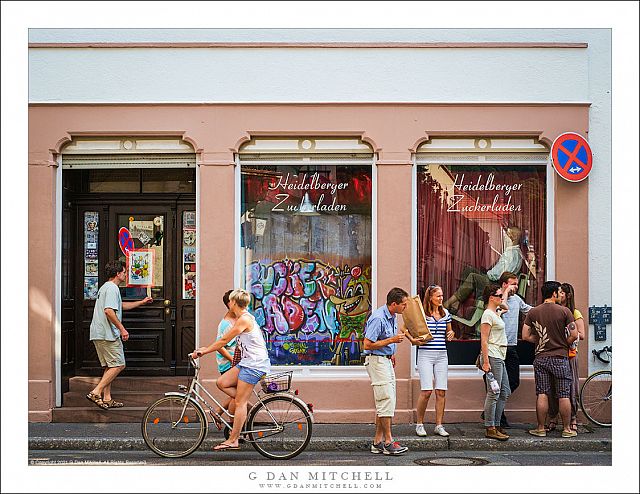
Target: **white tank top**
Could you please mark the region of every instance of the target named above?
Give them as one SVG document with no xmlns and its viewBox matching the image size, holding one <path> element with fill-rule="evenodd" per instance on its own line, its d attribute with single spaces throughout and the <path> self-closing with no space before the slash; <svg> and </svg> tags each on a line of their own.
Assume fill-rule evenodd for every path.
<svg viewBox="0 0 640 494">
<path fill-rule="evenodd" d="M 253 323 L 253 328 L 240 334 L 236 338 L 237 344 L 240 348 L 241 354 L 241 360 L 238 365 L 267 373 L 270 371 L 270 362 L 266 346 L 261 329 L 255 319 L 251 314 L 247 313 Z"/>
</svg>

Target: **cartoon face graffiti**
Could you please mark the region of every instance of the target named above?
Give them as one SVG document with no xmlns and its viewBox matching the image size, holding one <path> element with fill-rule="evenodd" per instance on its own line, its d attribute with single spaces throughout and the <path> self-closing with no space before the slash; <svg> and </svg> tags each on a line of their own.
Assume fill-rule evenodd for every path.
<svg viewBox="0 0 640 494">
<path fill-rule="evenodd" d="M 339 308 L 339 315 L 356 316 L 368 312 L 370 305 L 370 281 L 368 276 L 362 270 L 361 266 L 357 266 L 352 268 L 350 273 L 351 277 L 347 283 L 343 297 L 339 297 L 334 295 L 330 297 L 331 301 Z"/>
</svg>

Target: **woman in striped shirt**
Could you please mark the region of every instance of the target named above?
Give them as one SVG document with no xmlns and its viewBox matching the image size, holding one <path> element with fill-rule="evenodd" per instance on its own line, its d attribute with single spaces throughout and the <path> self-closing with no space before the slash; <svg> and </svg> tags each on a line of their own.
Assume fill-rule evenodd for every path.
<svg viewBox="0 0 640 494">
<path fill-rule="evenodd" d="M 446 346 L 446 341 L 451 341 L 455 335 L 451 327 L 451 317 L 449 313 L 443 306 L 443 292 L 441 287 L 437 285 L 431 285 L 426 289 L 424 305 L 427 325 L 433 338 L 427 342 L 419 338 L 413 338 L 408 332 L 404 332 L 413 345 L 418 345 L 417 352 L 417 364 L 420 377 L 421 391 L 417 403 L 417 416 L 416 435 L 421 436 L 426 436 L 423 422 L 428 402 L 434 388 L 436 395 L 435 409 L 436 415 L 434 433 L 443 437 L 450 436 L 442 425 L 444 414 L 448 375 L 448 358 Z"/>
</svg>

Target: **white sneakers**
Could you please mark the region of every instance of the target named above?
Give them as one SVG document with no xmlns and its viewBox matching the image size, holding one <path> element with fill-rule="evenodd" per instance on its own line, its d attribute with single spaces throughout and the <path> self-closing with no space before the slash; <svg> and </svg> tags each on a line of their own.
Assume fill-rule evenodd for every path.
<svg viewBox="0 0 640 494">
<path fill-rule="evenodd" d="M 416 425 L 416 435 L 422 437 L 426 437 L 427 435 L 423 424 L 421 423 L 420 423 Z"/>
<path fill-rule="evenodd" d="M 435 425 L 434 432 L 435 434 L 440 436 L 445 437 L 449 436 L 449 434 L 444 428 L 442 425 L 437 425 L 436 427 Z"/>
<path fill-rule="evenodd" d="M 434 433 L 437 435 L 444 437 L 448 437 L 449 433 L 446 431 L 442 425 L 437 425 L 434 429 Z M 421 423 L 420 423 L 416 425 L 416 435 L 422 437 L 426 437 L 427 435 L 423 424 Z"/>
</svg>

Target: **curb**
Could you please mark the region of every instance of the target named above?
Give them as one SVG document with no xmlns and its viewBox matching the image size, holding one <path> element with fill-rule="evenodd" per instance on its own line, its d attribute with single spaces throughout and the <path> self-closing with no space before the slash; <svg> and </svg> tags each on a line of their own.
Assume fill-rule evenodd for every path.
<svg viewBox="0 0 640 494">
<path fill-rule="evenodd" d="M 611 451 L 613 442 L 609 439 L 573 438 L 569 439 L 553 438 L 542 438 L 536 439 L 512 437 L 507 441 L 495 441 L 482 438 L 431 438 L 427 440 L 410 438 L 396 438 L 400 443 L 415 451 L 481 450 L 488 451 Z M 45 437 L 30 437 L 28 443 L 29 450 L 90 450 L 119 451 L 123 450 L 138 451 L 148 450 L 143 438 L 67 438 Z M 368 438 L 339 439 L 319 437 L 311 440 L 306 451 L 368 451 L 372 440 Z M 206 451 L 211 449 L 220 442 L 220 438 L 205 438 L 199 449 Z"/>
</svg>

